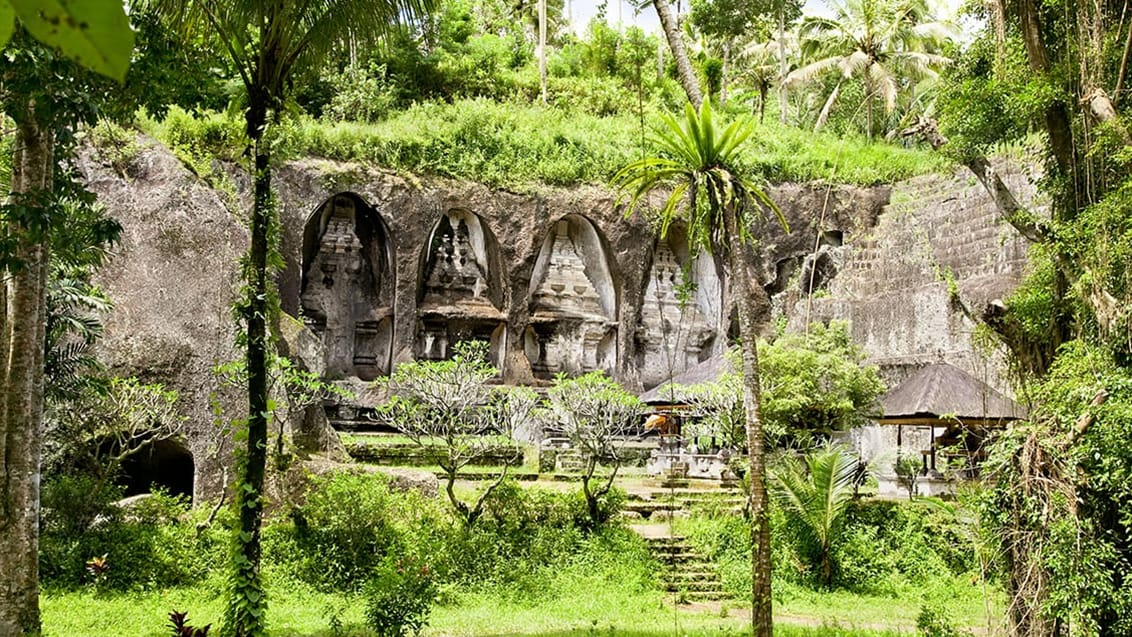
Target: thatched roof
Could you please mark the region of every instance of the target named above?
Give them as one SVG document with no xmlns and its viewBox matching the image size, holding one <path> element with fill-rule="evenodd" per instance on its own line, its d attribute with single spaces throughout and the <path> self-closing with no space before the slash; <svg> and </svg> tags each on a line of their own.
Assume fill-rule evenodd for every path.
<svg viewBox="0 0 1132 637">
<path fill-rule="evenodd" d="M 881 421 L 900 419 L 954 417 L 960 420 L 1010 420 L 1024 418 L 1026 414 L 1025 408 L 961 369 L 945 363 L 939 363 L 926 366 L 886 393 L 881 399 L 884 415 Z"/>
<path fill-rule="evenodd" d="M 675 394 L 675 401 L 672 392 L 667 388 L 670 384 L 674 385 L 687 386 L 716 381 L 724 374 L 731 370 L 731 364 L 728 359 L 725 351 L 712 357 L 673 377 L 671 382 L 665 382 L 640 395 L 640 399 L 647 404 L 667 404 L 678 403 L 682 401 L 679 390 Z"/>
</svg>

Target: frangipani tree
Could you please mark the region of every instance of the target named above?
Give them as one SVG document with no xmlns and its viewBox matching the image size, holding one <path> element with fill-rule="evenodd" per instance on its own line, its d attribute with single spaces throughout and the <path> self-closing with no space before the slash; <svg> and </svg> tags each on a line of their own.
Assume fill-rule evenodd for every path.
<svg viewBox="0 0 1132 637">
<path fill-rule="evenodd" d="M 757 637 L 772 635 L 769 526 L 763 429 L 759 391 L 759 368 L 756 347 L 760 326 L 769 320 L 769 298 L 750 271 L 746 250 L 753 240 L 751 226 L 771 211 L 785 228 L 787 224 L 779 208 L 753 179 L 747 177 L 738 162 L 740 150 L 753 133 L 752 122 L 744 117 L 725 126 L 716 124 L 709 101 L 704 101 L 698 111 L 687 105 L 682 120 L 665 115 L 653 141 L 661 154 L 631 162 L 616 173 L 611 182 L 623 193 L 620 201 L 628 200 L 627 213 L 631 213 L 655 191 L 664 191 L 665 201 L 658 214 L 658 225 L 662 237 L 676 218 L 685 219 L 691 251 L 707 250 L 727 260 L 732 284 L 732 296 L 738 310 L 742 355 L 743 398 L 750 466 L 750 508 L 752 512 L 753 628 Z"/>
<path fill-rule="evenodd" d="M 547 394 L 551 408 L 557 416 L 565 434 L 583 457 L 582 487 L 590 518 L 595 526 L 605 521 L 600 505 L 600 499 L 609 493 L 621 462 L 615 442 L 623 436 L 632 433 L 640 422 L 646 406 L 640 400 L 600 370 L 574 378 L 559 374 Z M 612 469 L 603 483 L 592 485 L 598 463 L 603 460 L 612 464 Z"/>
<path fill-rule="evenodd" d="M 908 89 L 923 80 L 938 78 L 938 70 L 950 60 L 939 53 L 955 31 L 953 26 L 932 17 L 926 0 L 845 0 L 831 4 L 836 16 L 804 18 L 800 28 L 802 59 L 814 60 L 785 76 L 787 86 L 811 82 L 829 73 L 837 73 L 840 77 L 825 101 L 815 124 L 815 132 L 825 124 L 846 80 L 859 79 L 864 87 L 867 135 L 875 134 L 875 102 L 880 99 L 887 114 L 895 108 L 898 93 Z"/>
<path fill-rule="evenodd" d="M 506 477 L 509 467 L 522 462 L 522 450 L 512 435 L 527 419 L 537 417 L 540 400 L 535 391 L 522 387 L 502 387 L 490 383 L 500 372 L 487 362 L 488 346 L 484 341 L 458 342 L 453 359 L 442 361 L 413 361 L 399 364 L 390 377 L 380 382 L 392 396 L 377 412 L 377 418 L 402 432 L 416 444 L 426 449 L 440 448 L 442 455 L 439 463 L 446 476 L 446 493 L 454 509 L 466 526 L 471 527 L 481 516 L 485 501 Z M 488 456 L 497 457 L 502 464 L 495 477 L 478 494 L 471 503 L 460 500 L 454 488 L 458 474 L 464 467 Z"/>
</svg>

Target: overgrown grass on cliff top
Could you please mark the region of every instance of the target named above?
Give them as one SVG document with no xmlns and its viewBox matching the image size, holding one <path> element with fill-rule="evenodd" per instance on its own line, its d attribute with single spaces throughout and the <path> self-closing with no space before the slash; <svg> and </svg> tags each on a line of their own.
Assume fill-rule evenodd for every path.
<svg viewBox="0 0 1132 637">
<path fill-rule="evenodd" d="M 473 180 L 495 187 L 520 188 L 540 183 L 559 186 L 587 183 L 604 184 L 620 166 L 654 150 L 647 141 L 642 152 L 640 120 L 625 114 L 603 117 L 555 108 L 472 99 L 448 103 L 418 103 L 380 123 L 323 122 L 306 117 L 291 118 L 281 125 L 276 152 L 279 158 L 317 157 L 370 163 L 395 170 Z M 844 138 L 766 123 L 758 125 L 745 159 L 754 171 L 773 182 L 826 180 L 863 185 L 886 183 L 945 168 L 948 162 L 936 153 L 856 138 Z M 174 108 L 162 122 L 143 120 L 143 128 L 179 154 L 188 163 L 205 156 L 236 157 L 242 152 L 241 119 L 217 113 L 190 114 Z M 656 113 L 646 115 L 646 127 L 658 122 Z"/>
</svg>

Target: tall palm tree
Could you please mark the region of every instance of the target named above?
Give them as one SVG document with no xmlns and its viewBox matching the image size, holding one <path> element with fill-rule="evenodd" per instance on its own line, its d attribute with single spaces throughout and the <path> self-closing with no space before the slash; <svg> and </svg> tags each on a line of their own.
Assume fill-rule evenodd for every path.
<svg viewBox="0 0 1132 637">
<path fill-rule="evenodd" d="M 686 105 L 683 121 L 666 116 L 654 139 L 661 151 L 660 157 L 646 157 L 624 166 L 612 179 L 628 201 L 629 214 L 656 189 L 668 189 L 666 201 L 659 214 L 659 229 L 663 238 L 674 219 L 685 214 L 691 251 L 705 250 L 728 260 L 734 299 L 738 310 L 742 351 L 743 398 L 750 466 L 750 509 L 752 513 L 753 631 L 759 637 L 772 635 L 769 526 L 763 427 L 760 405 L 758 360 L 756 346 L 760 325 L 767 321 L 769 304 L 762 286 L 753 281 L 746 250 L 752 238 L 750 228 L 766 211 L 772 211 L 785 229 L 786 223 L 781 211 L 760 186 L 744 175 L 737 163 L 740 149 L 754 131 L 749 119 L 737 120 L 726 126 L 716 126 L 709 101 L 704 101 L 698 111 Z"/>
<path fill-rule="evenodd" d="M 703 99 L 698 80 L 692 66 L 683 42 L 679 19 L 668 0 L 651 0 L 654 6 L 674 59 L 681 84 L 693 108 L 699 109 Z"/>
<path fill-rule="evenodd" d="M 796 461 L 786 463 L 773 473 L 772 494 L 784 511 L 792 528 L 802 533 L 817 555 L 823 587 L 832 586 L 832 571 L 831 550 L 843 526 L 844 515 L 854 496 L 854 483 L 857 477 L 858 459 L 844 448 L 836 445 L 829 445 L 807 454 L 804 465 Z"/>
<path fill-rule="evenodd" d="M 226 0 L 154 0 L 183 24 L 200 26 L 212 32 L 227 52 L 246 90 L 245 131 L 254 153 L 254 196 L 250 227 L 251 238 L 245 275 L 248 280 L 240 312 L 245 326 L 248 396 L 247 448 L 239 481 L 236 504 L 240 519 L 232 598 L 226 615 L 226 632 L 242 637 L 263 634 L 265 603 L 259 572 L 261 552 L 260 545 L 268 424 L 268 323 L 274 311 L 269 299 L 273 296 L 268 288 L 269 230 L 275 221 L 271 190 L 271 160 L 268 127 L 286 101 L 297 69 L 316 66 L 331 51 L 350 42 L 364 43 L 385 35 L 397 23 L 423 16 L 435 8 L 435 0 Z"/>
<path fill-rule="evenodd" d="M 800 31 L 803 58 L 816 60 L 786 75 L 787 86 L 808 82 L 831 72 L 838 72 L 841 77 L 827 98 L 816 122 L 815 131 L 824 125 L 846 79 L 859 78 L 864 86 L 867 135 L 874 135 L 875 100 L 882 99 L 886 112 L 891 112 L 895 105 L 898 92 L 908 87 L 908 82 L 938 77 L 938 69 L 950 61 L 938 52 L 955 31 L 951 25 L 932 18 L 926 0 L 844 0 L 833 5 L 836 15 L 831 18 L 810 16 L 803 20 Z"/>
</svg>

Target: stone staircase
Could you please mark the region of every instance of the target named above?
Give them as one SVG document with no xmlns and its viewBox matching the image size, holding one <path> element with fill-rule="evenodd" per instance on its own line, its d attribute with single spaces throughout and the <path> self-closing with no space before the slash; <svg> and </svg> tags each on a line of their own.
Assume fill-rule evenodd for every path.
<svg viewBox="0 0 1132 637">
<path fill-rule="evenodd" d="M 664 590 L 675 595 L 680 602 L 699 602 L 726 599 L 727 595 L 723 590 L 722 582 L 710 561 L 695 552 L 692 546 L 681 536 L 645 537 L 651 553 L 662 565 L 661 580 Z"/>
<path fill-rule="evenodd" d="M 623 511 L 634 512 L 645 520 L 655 520 L 668 516 L 677 516 L 689 514 L 694 510 L 701 512 L 731 514 L 741 514 L 745 503 L 745 497 L 739 488 L 729 488 L 708 490 L 700 488 L 674 488 L 666 490 L 659 490 L 643 493 L 630 493 L 622 508 Z M 664 514 L 653 516 L 658 512 Z"/>
</svg>

